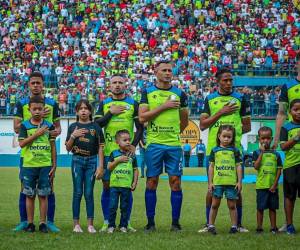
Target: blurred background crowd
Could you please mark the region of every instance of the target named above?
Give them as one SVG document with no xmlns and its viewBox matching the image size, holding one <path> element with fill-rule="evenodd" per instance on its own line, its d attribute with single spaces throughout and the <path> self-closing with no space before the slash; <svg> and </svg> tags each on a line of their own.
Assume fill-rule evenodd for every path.
<svg viewBox="0 0 300 250">
<path fill-rule="evenodd" d="M 231 68 L 234 75 L 238 77 L 293 77 L 295 73 L 295 57 L 300 47 L 300 21 L 299 12 L 292 1 L 262 0 L 151 0 L 63 0 L 1 0 L 0 5 L 0 114 L 5 115 L 12 115 L 17 101 L 28 94 L 27 84 L 29 74 L 33 71 L 41 71 L 45 78 L 45 95 L 53 98 L 58 101 L 63 115 L 74 115 L 74 106 L 79 99 L 85 98 L 95 105 L 108 96 L 107 84 L 110 76 L 114 74 L 125 74 L 128 78 L 128 94 L 139 100 L 142 89 L 155 83 L 153 72 L 155 62 L 163 59 L 174 61 L 173 74 L 173 83 L 186 91 L 191 115 L 199 115 L 206 96 L 216 89 L 214 75 L 218 69 L 225 66 Z M 252 107 L 252 115 L 271 117 L 277 113 L 280 86 L 259 87 L 251 85 L 251 81 L 245 86 L 235 88 L 240 92 L 245 94 Z"/>
</svg>

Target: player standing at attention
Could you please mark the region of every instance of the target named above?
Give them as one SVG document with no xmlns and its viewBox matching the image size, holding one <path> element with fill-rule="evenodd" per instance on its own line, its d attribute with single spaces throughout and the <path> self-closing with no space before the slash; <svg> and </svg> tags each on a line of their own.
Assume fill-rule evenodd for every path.
<svg viewBox="0 0 300 250">
<path fill-rule="evenodd" d="M 242 134 L 251 131 L 250 107 L 243 95 L 233 91 L 232 86 L 233 77 L 229 69 L 223 68 L 216 73 L 216 76 L 218 84 L 218 91 L 215 92 L 207 96 L 205 100 L 203 112 L 200 117 L 200 127 L 202 131 L 209 128 L 207 149 L 206 154 L 208 156 L 210 155 L 212 148 L 216 146 L 216 139 L 218 130 L 221 125 L 230 125 L 234 127 L 236 131 L 235 146 L 242 151 L 241 142 Z M 239 192 L 239 198 L 236 203 L 238 219 L 238 228 L 239 232 L 248 232 L 248 230 L 242 227 L 242 196 Z M 207 232 L 208 228 L 207 226 L 208 222 L 212 199 L 211 193 L 207 191 L 206 202 L 206 224 L 204 228 L 199 230 L 198 232 Z M 208 159 L 206 162 L 208 168 Z"/>
<path fill-rule="evenodd" d="M 45 108 L 42 115 L 44 119 L 48 122 L 53 123 L 56 130 L 50 131 L 51 136 L 57 137 L 61 132 L 61 128 L 59 119 L 60 117 L 58 105 L 53 99 L 49 98 L 43 96 L 43 87 L 44 89 L 43 75 L 39 72 L 33 72 L 29 77 L 29 81 L 28 85 L 30 90 L 30 96 L 22 99 L 18 102 L 16 106 L 16 110 L 14 120 L 14 130 L 17 135 L 19 132 L 22 121 L 28 120 L 31 118 L 31 114 L 29 111 L 29 102 L 31 97 L 36 96 L 41 96 L 45 103 Z M 20 231 L 26 228 L 28 223 L 27 224 L 26 201 L 26 196 L 22 192 L 23 188 L 22 181 L 23 181 L 22 176 L 23 150 L 21 151 L 20 166 L 20 173 L 19 177 L 21 182 L 21 190 L 19 200 L 19 210 L 21 222 L 17 225 L 14 231 Z M 51 186 L 52 190 L 48 197 L 48 202 L 47 223 L 48 229 L 52 232 L 59 232 L 59 229 L 55 226 L 54 222 L 55 208 L 55 196 L 54 192 L 53 177 L 51 180 Z"/>
<path fill-rule="evenodd" d="M 182 201 L 181 177 L 182 173 L 182 152 L 180 138 L 180 133 L 188 124 L 188 119 L 187 98 L 184 92 L 171 84 L 172 76 L 172 63 L 168 61 L 160 61 L 155 68 L 155 73 L 157 80 L 156 85 L 148 88 L 143 91 L 139 111 L 139 119 L 141 123 L 148 122 L 146 140 L 147 142 L 145 154 L 145 160 L 147 167 L 147 178 L 145 194 L 146 212 L 148 223 L 145 228 L 145 232 L 150 232 L 155 230 L 155 221 L 156 195 L 156 191 L 158 184 L 159 176 L 163 171 L 163 166 L 165 166 L 165 171 L 169 176 L 169 182 L 171 190 L 172 222 L 171 231 L 180 231 L 181 227 L 179 223 Z"/>
<path fill-rule="evenodd" d="M 131 153 L 135 153 L 135 148 L 142 137 L 143 133 L 143 125 L 138 122 L 138 103 L 131 98 L 126 96 L 125 92 L 126 86 L 126 79 L 120 75 L 113 75 L 110 80 L 110 85 L 109 87 L 112 94 L 112 97 L 107 98 L 100 103 L 97 112 L 95 116 L 95 120 L 104 130 L 105 143 L 104 150 L 104 171 L 102 179 L 103 185 L 103 189 L 101 197 L 101 201 L 104 223 L 101 229 L 104 233 L 108 229 L 110 192 L 109 188 L 110 172 L 107 168 L 107 166 L 111 153 L 119 148 L 115 140 L 115 136 L 117 131 L 124 129 L 128 130 L 132 139 Z M 132 204 L 132 195 L 130 192 L 130 202 L 128 214 L 128 220 L 130 219 Z M 131 225 L 129 221 L 127 229 L 132 232 L 136 231 Z M 135 136 L 134 133 L 134 124 L 136 128 Z"/>
<path fill-rule="evenodd" d="M 279 141 L 280 131 L 286 120 L 288 118 L 289 121 L 292 121 L 292 116 L 289 114 L 290 104 L 293 100 L 298 99 L 300 98 L 300 53 L 298 53 L 296 57 L 296 64 L 297 74 L 296 78 L 291 80 L 282 86 L 279 98 L 279 108 L 278 113 L 276 119 L 276 131 L 275 133 L 273 149 L 276 149 L 278 145 Z M 279 232 L 285 232 L 287 229 L 287 225 L 285 222 L 284 224 L 280 229 L 279 227 Z M 285 202 L 284 205 L 285 207 Z"/>
</svg>

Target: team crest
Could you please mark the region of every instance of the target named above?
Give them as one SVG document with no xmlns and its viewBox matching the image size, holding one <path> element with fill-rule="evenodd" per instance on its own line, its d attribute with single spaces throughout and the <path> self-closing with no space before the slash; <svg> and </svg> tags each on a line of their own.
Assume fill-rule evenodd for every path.
<svg viewBox="0 0 300 250">
<path fill-rule="evenodd" d="M 95 129 L 90 129 L 90 134 L 93 136 L 95 136 L 96 132 Z"/>
</svg>

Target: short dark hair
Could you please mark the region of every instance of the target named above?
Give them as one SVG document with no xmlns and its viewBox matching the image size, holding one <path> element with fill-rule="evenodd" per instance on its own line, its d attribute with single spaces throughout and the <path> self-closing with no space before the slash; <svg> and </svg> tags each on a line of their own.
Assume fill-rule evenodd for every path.
<svg viewBox="0 0 300 250">
<path fill-rule="evenodd" d="M 233 135 L 231 144 L 229 145 L 233 147 L 235 146 L 235 142 L 236 132 L 234 127 L 230 125 L 221 125 L 218 130 L 216 141 L 217 145 L 220 146 L 220 142 L 219 135 L 223 132 L 221 131 L 228 130 L 232 131 Z"/>
<path fill-rule="evenodd" d="M 35 71 L 31 73 L 29 77 L 29 80 L 34 77 L 36 77 L 41 78 L 44 82 L 44 78 L 42 73 L 38 71 Z"/>
<path fill-rule="evenodd" d="M 220 80 L 223 74 L 228 73 L 232 73 L 230 69 L 226 67 L 222 68 L 216 72 L 216 75 L 215 75 L 218 81 Z"/>
<path fill-rule="evenodd" d="M 36 103 L 40 103 L 44 105 L 45 105 L 45 101 L 44 100 L 41 96 L 37 96 L 35 95 L 31 97 L 29 101 L 29 106 L 31 106 L 31 104 Z"/>
<path fill-rule="evenodd" d="M 291 109 L 295 104 L 300 103 L 300 99 L 297 99 L 293 100 L 290 104 L 290 111 Z"/>
<path fill-rule="evenodd" d="M 261 132 L 265 132 L 270 131 L 272 137 L 273 133 L 273 132 L 271 128 L 266 126 L 261 127 L 258 131 L 258 135 L 259 137 Z"/>
<path fill-rule="evenodd" d="M 115 137 L 116 141 L 122 134 L 126 134 L 130 135 L 129 131 L 125 129 L 123 129 L 118 131 L 117 130 Z"/>
<path fill-rule="evenodd" d="M 172 61 L 168 60 L 161 60 L 159 61 L 155 64 L 155 68 L 157 68 L 161 65 L 159 64 L 172 64 Z"/>
</svg>

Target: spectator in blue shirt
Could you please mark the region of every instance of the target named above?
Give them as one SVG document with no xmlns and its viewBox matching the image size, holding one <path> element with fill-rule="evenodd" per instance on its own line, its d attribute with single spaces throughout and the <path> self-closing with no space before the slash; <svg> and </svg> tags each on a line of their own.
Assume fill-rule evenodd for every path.
<svg viewBox="0 0 300 250">
<path fill-rule="evenodd" d="M 188 140 L 186 140 L 184 145 L 183 148 L 184 159 L 185 167 L 189 167 L 189 164 L 191 152 L 192 149 L 191 146 L 188 142 Z"/>
<path fill-rule="evenodd" d="M 205 153 L 206 149 L 204 143 L 203 144 L 202 140 L 201 138 L 196 146 L 196 153 L 198 160 L 198 167 L 202 167 L 204 166 L 203 161 L 205 157 Z"/>
</svg>

